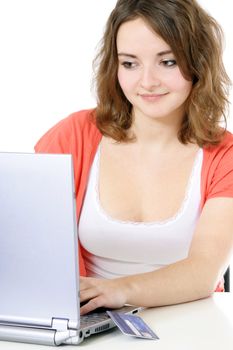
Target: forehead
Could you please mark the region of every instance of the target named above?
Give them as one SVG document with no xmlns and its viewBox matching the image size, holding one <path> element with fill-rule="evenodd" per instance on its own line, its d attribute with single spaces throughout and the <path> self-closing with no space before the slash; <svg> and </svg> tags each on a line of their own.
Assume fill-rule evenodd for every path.
<svg viewBox="0 0 233 350">
<path fill-rule="evenodd" d="M 119 28 L 116 39 L 117 47 L 118 52 L 124 50 L 122 51 L 128 50 L 138 52 L 148 50 L 156 52 L 163 51 L 171 49 L 169 45 L 156 33 L 153 30 L 143 19 L 137 17 L 137 19 L 126 22 L 122 24 Z"/>
</svg>

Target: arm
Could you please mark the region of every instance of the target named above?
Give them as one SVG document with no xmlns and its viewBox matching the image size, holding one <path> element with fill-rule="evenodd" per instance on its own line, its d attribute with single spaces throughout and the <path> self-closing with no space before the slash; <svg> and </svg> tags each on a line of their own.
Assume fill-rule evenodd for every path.
<svg viewBox="0 0 233 350">
<path fill-rule="evenodd" d="M 155 271 L 111 280 L 101 280 L 90 278 L 83 278 L 80 285 L 81 293 L 81 301 L 90 300 L 86 305 L 82 307 L 81 313 L 86 313 L 98 307 L 103 306 L 113 308 L 122 306 L 127 303 L 128 304 L 150 307 L 181 303 L 208 297 L 214 292 L 218 282 L 221 278 L 229 264 L 230 258 L 233 248 L 233 198 L 214 198 L 208 200 L 203 209 L 193 237 L 188 257 L 185 259 Z"/>
</svg>

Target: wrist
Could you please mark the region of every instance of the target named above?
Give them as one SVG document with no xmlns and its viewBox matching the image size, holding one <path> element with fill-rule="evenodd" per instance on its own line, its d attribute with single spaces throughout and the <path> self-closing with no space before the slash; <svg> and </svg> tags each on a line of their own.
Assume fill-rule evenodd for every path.
<svg viewBox="0 0 233 350">
<path fill-rule="evenodd" d="M 135 276 L 131 276 L 123 277 L 122 280 L 122 289 L 124 296 L 125 300 L 125 304 L 136 305 L 135 303 L 135 299 L 138 299 L 138 291 L 137 276 L 133 275 Z"/>
</svg>

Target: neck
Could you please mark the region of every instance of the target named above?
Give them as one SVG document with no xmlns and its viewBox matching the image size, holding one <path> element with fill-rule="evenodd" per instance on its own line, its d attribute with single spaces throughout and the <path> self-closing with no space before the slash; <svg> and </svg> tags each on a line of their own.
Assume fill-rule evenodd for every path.
<svg viewBox="0 0 233 350">
<path fill-rule="evenodd" d="M 151 118 L 137 114 L 133 115 L 133 121 L 132 126 L 130 130 L 136 137 L 136 142 L 141 145 L 145 145 L 151 146 L 152 144 L 157 146 L 157 148 L 162 148 L 170 146 L 176 144 L 180 143 L 177 137 L 178 132 L 180 128 L 181 122 L 181 118 L 173 118 L 169 120 L 166 118 Z"/>
</svg>

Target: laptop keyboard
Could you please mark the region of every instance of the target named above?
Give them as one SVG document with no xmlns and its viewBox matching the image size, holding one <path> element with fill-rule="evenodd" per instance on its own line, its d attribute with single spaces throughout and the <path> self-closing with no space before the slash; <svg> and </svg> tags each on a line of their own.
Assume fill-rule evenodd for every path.
<svg viewBox="0 0 233 350">
<path fill-rule="evenodd" d="M 114 309 L 107 308 L 101 307 L 85 315 L 82 315 L 80 318 L 80 328 L 84 328 L 92 326 L 96 324 L 98 325 L 98 324 L 102 322 L 110 319 L 110 318 L 106 312 L 108 310 L 110 311 Z M 127 313 L 136 313 L 140 309 L 132 306 L 125 306 L 117 310 L 118 312 Z M 103 326 L 99 328 L 103 328 L 105 326 Z M 109 325 L 106 327 L 109 328 Z M 79 305 L 82 306 L 82 305 L 83 304 Z"/>
<path fill-rule="evenodd" d="M 86 315 L 82 315 L 80 318 L 80 327 L 83 328 L 94 325 L 95 324 L 102 322 L 108 319 L 109 319 L 109 317 L 106 312 L 102 311 L 103 312 L 96 312 L 90 313 Z"/>
</svg>

